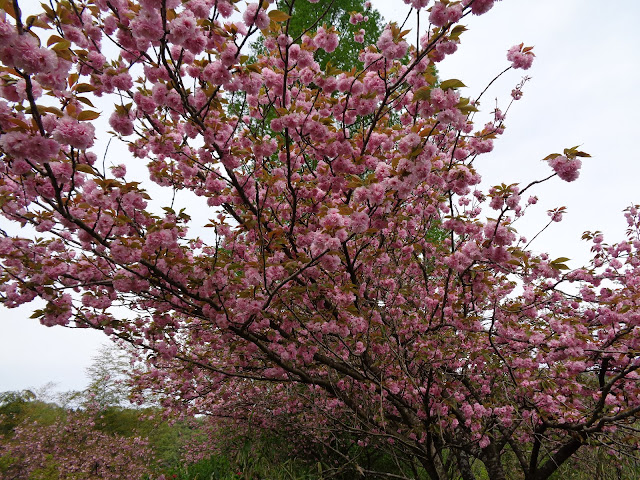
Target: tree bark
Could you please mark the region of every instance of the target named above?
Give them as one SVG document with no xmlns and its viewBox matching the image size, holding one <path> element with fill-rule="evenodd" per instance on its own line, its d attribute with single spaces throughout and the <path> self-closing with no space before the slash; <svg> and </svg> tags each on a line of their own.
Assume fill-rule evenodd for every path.
<svg viewBox="0 0 640 480">
<path fill-rule="evenodd" d="M 461 475 L 463 480 L 476 480 L 470 465 L 469 459 L 465 451 L 459 450 L 461 451 L 456 452 L 456 457 L 459 471 Z"/>
<path fill-rule="evenodd" d="M 500 453 L 494 445 L 490 444 L 484 451 L 484 454 L 482 460 L 484 464 L 487 471 L 488 475 L 491 480 L 507 480 L 504 471 L 501 461 L 501 457 Z"/>
<path fill-rule="evenodd" d="M 568 459 L 581 447 L 583 443 L 581 439 L 572 439 L 553 454 L 540 468 L 532 469 L 526 479 L 527 480 L 546 480 Z"/>
</svg>

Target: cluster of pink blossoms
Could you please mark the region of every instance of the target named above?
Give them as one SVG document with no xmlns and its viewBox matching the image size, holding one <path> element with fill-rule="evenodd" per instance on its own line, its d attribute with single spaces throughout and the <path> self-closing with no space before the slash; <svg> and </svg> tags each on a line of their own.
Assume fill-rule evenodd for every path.
<svg viewBox="0 0 640 480">
<path fill-rule="evenodd" d="M 447 5 L 442 2 L 438 1 L 431 9 L 429 20 L 434 26 L 442 27 L 449 23 L 455 23 L 461 18 L 463 10 L 462 4 Z"/>
<path fill-rule="evenodd" d="M 429 461 L 434 453 L 460 454 L 460 477 L 472 478 L 467 458 L 497 469 L 507 444 L 523 459 L 523 478 L 533 476 L 528 466 L 557 468 L 558 462 L 535 457 L 536 452 L 562 453 L 591 439 L 609 441 L 598 425 L 615 424 L 616 407 L 632 418 L 640 402 L 637 369 L 640 345 L 640 262 L 633 241 L 612 249 L 597 241 L 594 270 L 565 272 L 565 261 L 528 251 L 512 226 L 526 208 L 522 197 L 529 187 L 502 184 L 481 192 L 478 156 L 489 152 L 504 130 L 505 113 L 497 109 L 487 124 L 472 124 L 480 102 L 464 96 L 463 82 L 436 78 L 433 65 L 456 52 L 463 29 L 452 26 L 468 13 L 482 14 L 494 6 L 494 0 L 437 1 L 407 0 L 415 9 L 431 6 L 429 28 L 413 46 L 398 25 L 388 25 L 374 44 L 363 46 L 354 71 L 323 70 L 316 54 L 335 51 L 341 37 L 333 28 L 319 27 L 294 40 L 282 13 L 266 2 L 253 3 L 232 19 L 233 3 L 225 0 L 162 0 L 110 0 L 97 0 L 84 10 L 60 0 L 54 13 L 38 17 L 52 34 L 49 48 L 41 47 L 4 16 L 0 22 L 0 59 L 10 80 L 0 88 L 1 212 L 8 221 L 34 226 L 39 236 L 17 239 L 6 234 L 0 243 L 0 296 L 7 306 L 18 306 L 39 297 L 48 303 L 37 315 L 44 324 L 72 324 L 99 329 L 137 345 L 149 368 L 139 385 L 167 392 L 166 404 L 183 403 L 194 411 L 221 413 L 260 405 L 261 425 L 272 426 L 270 413 L 309 413 L 308 426 L 342 422 L 364 444 L 381 437 Z M 108 120 L 113 129 L 128 140 L 131 163 L 119 159 L 102 167 L 91 152 L 97 112 L 85 111 L 94 98 L 110 94 L 118 103 Z M 584 155 L 573 148 L 546 158 L 560 179 L 575 181 Z M 166 191 L 151 202 L 143 184 L 125 179 L 143 159 L 151 180 Z M 512 47 L 506 55 L 513 68 L 529 68 L 534 58 L 530 47 Z M 196 236 L 190 211 L 205 211 L 212 218 Z M 266 48 L 249 60 L 243 49 L 260 33 Z M 177 212 L 172 198 L 177 190 L 189 192 L 189 210 Z M 568 281 L 581 281 L 579 301 L 556 286 Z M 598 289 L 603 278 L 617 283 L 616 289 Z M 135 311 L 135 318 L 121 317 L 118 305 Z M 114 52 L 100 46 L 103 39 L 114 40 Z M 552 220 L 561 220 L 563 209 L 552 210 Z M 519 282 L 527 287 L 523 296 L 514 293 Z M 493 219 L 485 219 L 482 209 L 489 205 Z M 48 105 L 28 104 L 45 97 Z M 5 44 L 25 55 L 19 59 Z"/>
<path fill-rule="evenodd" d="M 532 51 L 532 47 L 524 47 L 524 44 L 520 44 L 514 46 L 509 49 L 507 55 L 507 59 L 512 62 L 512 67 L 516 69 L 522 69 L 526 70 L 530 68 L 533 62 L 535 55 Z"/>
<path fill-rule="evenodd" d="M 569 182 L 575 181 L 579 176 L 579 171 L 582 165 L 581 159 L 575 158 L 568 158 L 565 156 L 559 155 L 549 160 L 549 164 L 562 180 Z"/>
</svg>

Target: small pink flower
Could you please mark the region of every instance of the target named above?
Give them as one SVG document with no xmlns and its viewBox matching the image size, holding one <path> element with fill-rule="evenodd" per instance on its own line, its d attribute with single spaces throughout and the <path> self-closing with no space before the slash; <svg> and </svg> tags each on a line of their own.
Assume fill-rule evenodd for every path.
<svg viewBox="0 0 640 480">
<path fill-rule="evenodd" d="M 126 174 L 126 166 L 122 164 L 120 164 L 120 165 L 112 167 L 111 170 L 115 178 L 123 178 Z"/>
<path fill-rule="evenodd" d="M 576 158 L 570 159 L 564 156 L 558 156 L 549 160 L 549 164 L 562 180 L 569 182 L 576 180 L 579 176 L 579 171 L 582 165 L 581 159 Z"/>
<path fill-rule="evenodd" d="M 427 6 L 430 0 L 403 0 L 405 4 L 411 5 L 411 6 L 417 10 Z"/>
<path fill-rule="evenodd" d="M 562 220 L 563 212 L 559 210 L 552 210 L 548 212 L 548 214 L 553 222 L 559 222 Z"/>
<path fill-rule="evenodd" d="M 327 53 L 331 53 L 337 48 L 339 41 L 338 35 L 333 32 L 327 32 L 323 27 L 319 27 L 317 31 L 316 35 L 314 39 L 314 45 L 318 48 L 324 49 Z"/>
<path fill-rule="evenodd" d="M 476 15 L 480 15 L 486 13 L 492 8 L 494 4 L 494 0 L 475 0 L 472 4 L 469 0 L 464 3 L 467 4 L 471 3 L 471 7 L 472 13 Z"/>
<path fill-rule="evenodd" d="M 65 117 L 60 120 L 53 133 L 53 138 L 57 141 L 78 149 L 83 150 L 92 146 L 94 142 L 94 138 L 95 130 L 94 126 L 86 122 L 80 122 L 70 117 Z"/>
<path fill-rule="evenodd" d="M 143 9 L 140 13 L 135 16 L 130 25 L 132 34 L 134 38 L 138 39 L 156 41 L 163 37 L 164 32 L 160 10 L 153 10 Z"/>
<path fill-rule="evenodd" d="M 522 43 L 509 48 L 507 55 L 507 59 L 512 62 L 512 67 L 516 69 L 520 68 L 526 70 L 530 68 L 533 62 L 535 56 L 532 51 L 532 47 L 525 47 Z"/>
<path fill-rule="evenodd" d="M 231 74 L 228 69 L 224 66 L 222 62 L 218 61 L 214 61 L 205 67 L 203 73 L 203 77 L 208 81 L 215 85 L 222 85 L 230 81 L 231 81 Z"/>
<path fill-rule="evenodd" d="M 20 35 L 14 38 L 12 42 L 0 51 L 0 57 L 5 64 L 10 65 L 23 70 L 27 73 L 48 73 L 53 71 L 57 65 L 57 57 L 53 51 L 38 46 L 38 41 L 30 35 Z"/>
<path fill-rule="evenodd" d="M 267 14 L 264 9 L 260 9 L 258 12 L 259 6 L 256 2 L 248 5 L 246 10 L 243 15 L 243 20 L 247 26 L 251 26 L 255 24 L 258 28 L 262 29 L 266 29 L 270 24 L 270 20 Z"/>
<path fill-rule="evenodd" d="M 227 18 L 231 16 L 234 10 L 234 7 L 229 1 L 219 0 L 216 3 L 216 7 L 222 16 L 222 17 Z"/>
<path fill-rule="evenodd" d="M 55 140 L 37 135 L 31 136 L 24 132 L 16 131 L 11 131 L 4 134 L 0 137 L 0 146 L 7 154 L 19 159 L 26 159 L 38 162 L 44 162 L 52 160 L 58 154 L 60 146 Z"/>
<path fill-rule="evenodd" d="M 380 36 L 376 44 L 378 48 L 385 57 L 390 60 L 403 57 L 407 51 L 408 45 L 406 41 L 402 41 L 395 43 L 393 39 L 393 35 L 390 28 L 387 27 Z"/>
<path fill-rule="evenodd" d="M 114 111 L 109 120 L 109 125 L 118 133 L 124 136 L 131 135 L 134 131 L 134 127 L 133 123 L 130 118 L 126 115 L 122 115 Z"/>
<path fill-rule="evenodd" d="M 436 26 L 441 27 L 447 24 L 447 16 L 446 12 L 447 8 L 445 4 L 441 2 L 437 2 L 431 9 L 431 12 L 429 16 L 429 22 Z"/>
<path fill-rule="evenodd" d="M 365 21 L 363 14 L 359 12 L 352 12 L 349 20 L 352 25 L 356 25 L 361 22 Z"/>
<path fill-rule="evenodd" d="M 192 11 L 186 10 L 170 22 L 169 29 L 170 33 L 169 40 L 177 44 L 182 45 L 190 38 L 198 34 L 197 19 Z"/>
</svg>

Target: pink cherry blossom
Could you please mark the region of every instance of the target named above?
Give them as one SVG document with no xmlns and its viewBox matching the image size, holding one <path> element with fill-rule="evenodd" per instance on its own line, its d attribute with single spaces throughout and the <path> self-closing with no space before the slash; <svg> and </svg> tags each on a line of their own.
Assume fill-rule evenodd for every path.
<svg viewBox="0 0 640 480">
<path fill-rule="evenodd" d="M 526 70 L 530 68 L 533 62 L 535 56 L 531 50 L 531 47 L 524 47 L 523 44 L 513 46 L 509 49 L 507 55 L 507 59 L 512 62 L 512 67 L 516 69 L 520 68 Z"/>
<path fill-rule="evenodd" d="M 85 122 L 80 122 L 70 117 L 65 117 L 60 120 L 53 132 L 53 138 L 59 142 L 81 150 L 84 150 L 92 146 L 94 142 L 95 128 L 92 124 Z"/>
<path fill-rule="evenodd" d="M 252 3 L 248 5 L 246 10 L 243 15 L 243 20 L 247 26 L 251 26 L 255 24 L 258 28 L 262 29 L 266 29 L 269 25 L 270 21 L 265 9 L 260 7 L 258 3 Z"/>
<path fill-rule="evenodd" d="M 570 159 L 564 156 L 559 155 L 549 160 L 549 164 L 562 180 L 569 182 L 575 181 L 579 176 L 579 171 L 582 165 L 581 159 L 576 158 Z"/>
<path fill-rule="evenodd" d="M 618 432 L 640 419 L 640 390 L 637 371 L 640 339 L 640 206 L 625 211 L 628 234 L 616 243 L 596 232 L 584 234 L 594 258 L 582 267 L 530 248 L 516 227 L 537 201 L 540 182 L 576 181 L 584 154 L 574 147 L 546 157 L 554 173 L 521 185 L 506 182 L 487 188 L 481 182 L 488 156 L 502 135 L 528 76 L 517 84 L 510 99 L 476 115 L 482 104 L 469 98 L 458 82 L 435 78 L 433 65 L 450 55 L 460 55 L 457 24 L 467 13 L 481 14 L 493 8 L 494 0 L 435 1 L 405 0 L 415 9 L 432 7 L 415 48 L 399 25 L 387 25 L 373 45 L 357 46 L 362 69 L 323 68 L 322 57 L 338 48 L 342 32 L 320 23 L 297 38 L 270 2 L 246 4 L 224 0 L 96 0 L 91 8 L 54 0 L 55 15 L 39 14 L 30 25 L 0 13 L 0 61 L 4 70 L 0 88 L 0 213 L 9 226 L 0 237 L 0 300 L 11 309 L 39 300 L 33 316 L 45 325 L 94 328 L 134 345 L 138 356 L 133 380 L 138 400 L 151 391 L 167 409 L 181 416 L 205 414 L 213 437 L 187 453 L 192 458 L 210 454 L 223 432 L 268 429 L 280 432 L 296 450 L 320 443 L 348 453 L 354 444 L 405 455 L 435 479 L 446 455 L 453 477 L 474 478 L 473 464 L 492 478 L 504 478 L 507 455 L 515 476 L 545 478 L 556 473 L 563 460 L 589 444 L 636 449 L 636 441 Z M 96 135 L 114 134 L 127 148 L 103 158 L 90 151 Z M 530 68 L 534 53 L 522 44 L 507 51 L 513 68 Z M 564 206 L 550 210 L 547 228 L 563 218 Z M 251 57 L 248 48 L 260 37 L 262 44 Z M 355 12 L 351 23 L 366 22 L 366 15 Z M 353 36 L 364 43 L 364 28 Z"/>
<path fill-rule="evenodd" d="M 60 146 L 56 140 L 39 136 L 32 136 L 23 132 L 13 131 L 5 134 L 0 137 L 0 147 L 8 154 L 17 158 L 27 159 L 37 162 L 46 162 L 57 156 Z"/>
</svg>

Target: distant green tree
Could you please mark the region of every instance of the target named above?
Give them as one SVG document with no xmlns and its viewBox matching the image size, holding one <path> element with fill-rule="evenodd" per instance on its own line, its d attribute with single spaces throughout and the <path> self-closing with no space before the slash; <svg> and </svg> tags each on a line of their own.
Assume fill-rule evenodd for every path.
<svg viewBox="0 0 640 480">
<path fill-rule="evenodd" d="M 24 415 L 27 408 L 27 404 L 35 399 L 35 394 L 29 390 L 23 390 L 21 391 L 8 391 L 0 393 L 0 435 L 4 435 L 11 431 L 21 420 Z"/>
<path fill-rule="evenodd" d="M 383 18 L 377 10 L 365 6 L 365 2 L 361 0 L 320 0 L 316 3 L 311 3 L 307 0 L 279 0 L 277 3 L 278 9 L 291 14 L 288 25 L 288 33 L 295 41 L 299 41 L 303 34 L 308 33 L 312 34 L 321 26 L 334 27 L 339 35 L 339 44 L 335 51 L 328 53 L 323 50 L 318 50 L 314 56 L 324 71 L 329 61 L 333 66 L 343 70 L 350 70 L 354 67 L 361 67 L 358 57 L 363 45 L 375 44 L 382 31 L 383 25 Z M 361 13 L 367 20 L 354 25 L 350 21 L 351 13 Z M 355 36 L 362 28 L 364 32 L 364 43 L 356 42 Z"/>
<path fill-rule="evenodd" d="M 16 426 L 26 420 L 33 421 L 37 421 L 43 424 L 50 424 L 54 422 L 64 413 L 63 409 L 54 403 L 41 400 L 32 390 L 22 390 L 20 391 L 12 391 L 0 392 L 0 436 L 10 434 Z"/>
<path fill-rule="evenodd" d="M 102 346 L 93 358 L 91 365 L 86 369 L 86 373 L 89 379 L 89 384 L 84 394 L 89 402 L 96 403 L 102 407 L 124 406 L 129 404 L 128 397 L 129 391 L 126 382 L 127 375 L 130 369 L 129 358 L 126 352 L 114 344 Z"/>
</svg>

